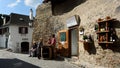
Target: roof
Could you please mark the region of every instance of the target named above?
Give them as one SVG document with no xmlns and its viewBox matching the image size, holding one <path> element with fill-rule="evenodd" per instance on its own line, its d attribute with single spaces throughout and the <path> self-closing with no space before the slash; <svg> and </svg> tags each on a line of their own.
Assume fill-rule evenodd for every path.
<svg viewBox="0 0 120 68">
<path fill-rule="evenodd" d="M 13 25 L 21 25 L 28 26 L 29 20 L 30 22 L 29 16 L 20 14 L 12 13 L 10 15 L 10 22 L 9 20 L 8 24 Z"/>
<path fill-rule="evenodd" d="M 3 24 L 3 17 L 7 18 L 6 19 L 6 22 L 8 22 L 10 18 L 10 16 L 5 14 L 0 14 L 0 26 L 4 25 Z"/>
<path fill-rule="evenodd" d="M 44 0 L 43 3 L 45 3 L 49 1 L 51 1 L 53 3 L 60 3 L 65 1 L 67 0 Z"/>
</svg>

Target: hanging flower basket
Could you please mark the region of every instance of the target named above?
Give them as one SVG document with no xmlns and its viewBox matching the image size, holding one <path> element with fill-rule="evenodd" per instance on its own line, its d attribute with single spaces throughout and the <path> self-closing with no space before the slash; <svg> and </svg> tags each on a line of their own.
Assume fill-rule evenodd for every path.
<svg viewBox="0 0 120 68">
<path fill-rule="evenodd" d="M 79 29 L 80 31 L 84 31 L 84 29 L 82 25 Z"/>
<path fill-rule="evenodd" d="M 84 28 L 81 26 L 79 29 L 81 35 L 84 34 Z"/>
</svg>

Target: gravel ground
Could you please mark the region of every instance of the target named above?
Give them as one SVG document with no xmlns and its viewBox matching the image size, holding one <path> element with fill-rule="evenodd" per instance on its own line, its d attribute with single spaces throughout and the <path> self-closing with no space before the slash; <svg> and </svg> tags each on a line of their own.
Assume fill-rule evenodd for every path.
<svg viewBox="0 0 120 68">
<path fill-rule="evenodd" d="M 14 53 L 6 51 L 6 49 L 0 49 L 0 68 L 81 68 L 77 66 L 68 62 L 65 60 L 45 60 L 41 59 L 39 60 L 38 58 L 34 57 L 27 57 L 30 55 L 26 54 Z"/>
</svg>

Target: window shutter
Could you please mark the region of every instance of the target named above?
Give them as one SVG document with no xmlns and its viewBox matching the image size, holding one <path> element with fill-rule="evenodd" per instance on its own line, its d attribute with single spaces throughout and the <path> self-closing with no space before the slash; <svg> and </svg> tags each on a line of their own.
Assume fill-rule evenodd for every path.
<svg viewBox="0 0 120 68">
<path fill-rule="evenodd" d="M 22 29 L 23 28 L 19 27 L 19 33 L 22 33 Z"/>
</svg>

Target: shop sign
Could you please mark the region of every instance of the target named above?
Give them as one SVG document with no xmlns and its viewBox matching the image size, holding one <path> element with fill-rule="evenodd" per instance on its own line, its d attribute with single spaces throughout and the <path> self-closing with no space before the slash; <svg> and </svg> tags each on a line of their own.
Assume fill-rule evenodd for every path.
<svg viewBox="0 0 120 68">
<path fill-rule="evenodd" d="M 22 40 L 28 40 L 28 38 L 22 38 Z"/>
<path fill-rule="evenodd" d="M 69 27 L 70 27 L 78 25 L 79 21 L 77 19 L 78 16 L 75 15 L 73 16 L 69 18 L 68 18 L 66 22 L 68 23 L 66 23 L 68 28 Z"/>
</svg>

